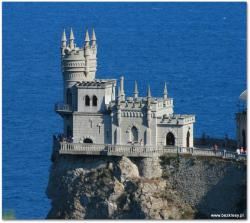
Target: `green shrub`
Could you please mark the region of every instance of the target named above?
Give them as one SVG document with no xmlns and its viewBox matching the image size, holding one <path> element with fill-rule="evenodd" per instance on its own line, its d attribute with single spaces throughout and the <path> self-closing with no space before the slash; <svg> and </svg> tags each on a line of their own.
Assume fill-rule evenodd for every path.
<svg viewBox="0 0 250 223">
<path fill-rule="evenodd" d="M 2 215 L 3 220 L 12 220 L 16 219 L 15 216 L 14 211 L 13 210 L 9 210 L 7 211 L 3 211 L 3 217 Z"/>
</svg>

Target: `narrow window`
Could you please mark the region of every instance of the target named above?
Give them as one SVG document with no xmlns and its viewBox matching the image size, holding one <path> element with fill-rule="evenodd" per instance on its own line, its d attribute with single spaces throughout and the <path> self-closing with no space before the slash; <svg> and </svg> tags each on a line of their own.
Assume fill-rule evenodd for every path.
<svg viewBox="0 0 250 223">
<path fill-rule="evenodd" d="M 188 130 L 186 138 L 186 147 L 189 147 L 190 145 L 190 132 Z"/>
<path fill-rule="evenodd" d="M 132 136 L 132 141 L 134 142 L 138 142 L 138 131 L 136 127 L 134 125 L 131 130 Z"/>
<path fill-rule="evenodd" d="M 94 94 L 93 99 L 93 103 L 92 104 L 93 106 L 97 106 L 97 100 L 98 100 L 96 96 Z"/>
<path fill-rule="evenodd" d="M 90 106 L 90 98 L 87 94 L 85 97 L 85 106 Z"/>
</svg>

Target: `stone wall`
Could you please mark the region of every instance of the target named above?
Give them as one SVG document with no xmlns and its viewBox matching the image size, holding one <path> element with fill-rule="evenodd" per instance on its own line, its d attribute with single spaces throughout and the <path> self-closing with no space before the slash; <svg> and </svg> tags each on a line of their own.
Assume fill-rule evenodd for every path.
<svg viewBox="0 0 250 223">
<path fill-rule="evenodd" d="M 190 204 L 197 209 L 197 218 L 210 218 L 212 214 L 233 214 L 238 213 L 245 215 L 246 207 L 245 198 L 246 200 L 246 166 L 244 162 L 229 161 L 220 159 L 213 157 L 180 157 L 176 156 L 168 156 L 162 157 L 163 178 L 169 182 L 173 189 L 177 191 L 186 203 Z"/>
</svg>

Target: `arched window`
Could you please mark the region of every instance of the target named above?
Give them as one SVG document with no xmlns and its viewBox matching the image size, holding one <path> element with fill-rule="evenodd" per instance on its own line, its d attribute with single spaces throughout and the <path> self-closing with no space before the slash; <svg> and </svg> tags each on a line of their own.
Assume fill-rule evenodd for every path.
<svg viewBox="0 0 250 223">
<path fill-rule="evenodd" d="M 186 138 L 186 147 L 189 147 L 190 145 L 190 132 L 188 130 Z"/>
<path fill-rule="evenodd" d="M 246 138 L 245 131 L 243 128 L 242 133 L 242 145 L 245 149 L 246 147 Z"/>
<path fill-rule="evenodd" d="M 93 106 L 97 106 L 97 100 L 98 100 L 96 96 L 94 95 L 92 100 L 93 100 L 92 104 Z"/>
<path fill-rule="evenodd" d="M 72 105 L 72 95 L 70 89 L 68 88 L 66 93 L 66 97 L 67 103 L 68 105 Z"/>
<path fill-rule="evenodd" d="M 131 129 L 132 139 L 133 142 L 138 142 L 138 131 L 136 127 L 134 125 Z"/>
<path fill-rule="evenodd" d="M 171 146 L 175 145 L 175 138 L 173 134 L 174 133 L 169 132 L 166 137 L 166 145 L 171 145 Z"/>
<path fill-rule="evenodd" d="M 90 98 L 87 94 L 85 97 L 85 106 L 90 106 Z"/>
<path fill-rule="evenodd" d="M 89 138 L 85 138 L 83 142 L 86 143 L 93 143 L 93 140 Z"/>
</svg>

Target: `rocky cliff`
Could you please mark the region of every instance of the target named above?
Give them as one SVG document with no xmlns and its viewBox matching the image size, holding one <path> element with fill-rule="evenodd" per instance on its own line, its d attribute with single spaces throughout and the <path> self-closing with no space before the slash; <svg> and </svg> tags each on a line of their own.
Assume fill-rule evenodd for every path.
<svg viewBox="0 0 250 223">
<path fill-rule="evenodd" d="M 51 202 L 51 209 L 47 216 L 50 219 L 178 219 L 209 218 L 211 214 L 222 213 L 244 213 L 246 205 L 244 198 L 246 194 L 245 182 L 246 176 L 246 171 L 245 164 L 236 162 L 219 160 L 215 158 L 206 159 L 189 157 L 167 156 L 161 158 L 162 177 L 158 177 L 149 179 L 141 176 L 141 170 L 136 159 L 131 159 L 124 157 L 73 156 L 67 155 L 62 156 L 53 156 L 49 181 L 46 193 Z"/>
</svg>

